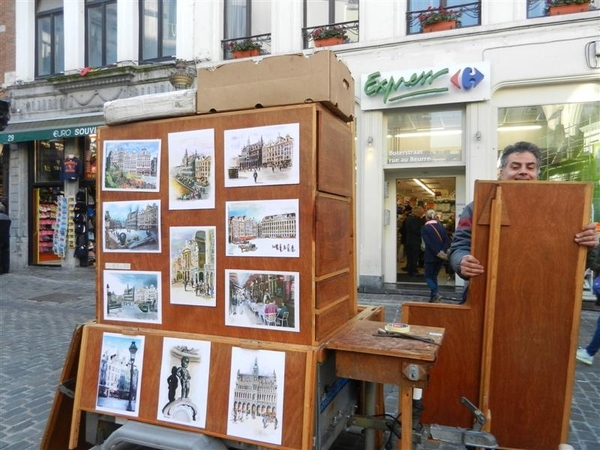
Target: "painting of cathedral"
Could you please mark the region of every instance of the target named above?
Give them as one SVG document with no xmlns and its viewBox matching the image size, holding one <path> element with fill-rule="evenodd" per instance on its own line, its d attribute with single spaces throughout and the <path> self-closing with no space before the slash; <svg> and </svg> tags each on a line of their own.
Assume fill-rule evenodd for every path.
<svg viewBox="0 0 600 450">
<path fill-rule="evenodd" d="M 206 209 L 213 209 L 215 205 L 215 174 L 214 129 L 205 129 L 173 133 L 169 133 L 168 138 L 169 192 L 169 210 Z"/>
<path fill-rule="evenodd" d="M 211 347 L 211 341 L 189 340 L 164 337 L 163 342 L 163 348 L 159 389 L 159 396 L 157 418 L 159 420 L 205 429 L 207 405 Z"/>
<path fill-rule="evenodd" d="M 285 375 L 285 352 L 265 350 L 255 350 L 232 347 L 228 414 L 227 429 L 228 435 L 277 445 L 281 445 L 282 438 L 284 385 Z"/>
</svg>

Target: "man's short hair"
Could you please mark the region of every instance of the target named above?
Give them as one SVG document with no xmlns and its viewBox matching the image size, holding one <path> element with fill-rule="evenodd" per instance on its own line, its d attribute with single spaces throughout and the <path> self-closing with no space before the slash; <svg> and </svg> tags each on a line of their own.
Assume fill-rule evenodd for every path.
<svg viewBox="0 0 600 450">
<path fill-rule="evenodd" d="M 522 153 L 527 152 L 531 153 L 535 156 L 538 170 L 539 172 L 541 161 L 541 152 L 538 146 L 532 143 L 524 141 L 519 141 L 514 144 L 510 145 L 504 148 L 500 160 L 500 170 L 504 170 L 507 164 L 509 155 L 515 153 Z"/>
</svg>

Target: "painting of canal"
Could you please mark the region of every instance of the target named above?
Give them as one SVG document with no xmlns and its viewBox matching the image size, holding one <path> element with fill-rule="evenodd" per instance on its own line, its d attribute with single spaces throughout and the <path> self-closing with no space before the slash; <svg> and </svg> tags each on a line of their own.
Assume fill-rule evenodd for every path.
<svg viewBox="0 0 600 450">
<path fill-rule="evenodd" d="M 162 324 L 162 300 L 161 277 L 160 272 L 105 270 L 103 274 L 103 314 L 105 320 L 151 323 Z"/>
<path fill-rule="evenodd" d="M 225 187 L 280 185 L 299 183 L 299 123 L 292 123 L 242 129 L 228 130 L 224 131 L 225 171 Z"/>
<path fill-rule="evenodd" d="M 170 227 L 170 234 L 170 300 L 171 304 L 216 307 L 216 277 L 215 273 L 216 261 L 215 249 L 216 245 L 216 227 L 212 226 L 206 227 Z"/>
<path fill-rule="evenodd" d="M 154 140 L 104 141 L 104 159 L 102 179 L 102 189 L 106 191 L 126 191 L 159 192 L 161 140 Z"/>
<path fill-rule="evenodd" d="M 213 209 L 215 205 L 214 143 L 214 129 L 205 129 L 173 133 L 169 133 L 168 137 L 169 191 L 169 210 L 196 209 Z"/>
<path fill-rule="evenodd" d="M 160 253 L 161 249 L 160 234 L 160 200 L 143 201 L 103 202 L 103 214 L 104 227 L 103 250 L 107 252 L 146 253 Z"/>
<path fill-rule="evenodd" d="M 226 221 L 227 225 L 226 248 L 226 256 L 263 257 L 299 257 L 299 203 L 297 199 L 283 199 L 279 200 L 226 202 Z"/>
</svg>

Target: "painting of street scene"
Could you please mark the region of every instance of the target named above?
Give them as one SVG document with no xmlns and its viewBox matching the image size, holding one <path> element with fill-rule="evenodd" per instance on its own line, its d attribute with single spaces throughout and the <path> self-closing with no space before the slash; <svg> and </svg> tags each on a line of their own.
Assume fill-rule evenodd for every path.
<svg viewBox="0 0 600 450">
<path fill-rule="evenodd" d="M 206 424 L 206 417 L 211 345 L 211 341 L 188 340 L 164 337 L 163 342 L 163 348 L 159 389 L 157 419 L 168 422 L 177 423 L 200 428 L 204 428 Z"/>
<path fill-rule="evenodd" d="M 161 249 L 160 234 L 160 200 L 144 201 L 103 202 L 104 217 L 104 230 L 103 251 L 108 252 L 151 253 L 160 253 Z"/>
<path fill-rule="evenodd" d="M 161 300 L 162 296 L 161 283 L 161 272 L 103 270 L 103 311 L 105 320 L 151 323 L 161 324 L 162 320 L 162 309 Z"/>
<path fill-rule="evenodd" d="M 169 133 L 168 138 L 169 184 L 169 210 L 196 209 L 211 209 L 215 207 L 214 139 L 214 129 L 205 129 L 173 133 Z"/>
<path fill-rule="evenodd" d="M 299 307 L 298 303 L 299 276 L 298 272 L 280 272 L 231 270 L 227 269 L 225 275 L 226 286 L 225 291 L 225 323 L 229 326 L 235 326 L 257 328 L 266 328 L 277 331 L 299 331 Z"/>
<path fill-rule="evenodd" d="M 259 441 L 281 446 L 282 436 L 284 387 L 285 373 L 285 352 L 265 350 L 255 350 L 233 347 L 231 358 L 227 435 Z"/>
<path fill-rule="evenodd" d="M 292 123 L 242 129 L 228 130 L 224 132 L 225 168 L 225 186 L 227 187 L 299 184 L 299 123 Z"/>
<path fill-rule="evenodd" d="M 215 274 L 216 260 L 215 248 L 216 244 L 216 227 L 212 226 L 206 227 L 170 227 L 170 304 L 190 305 L 216 307 L 216 278 Z"/>
<path fill-rule="evenodd" d="M 297 199 L 279 200 L 226 202 L 226 221 L 227 225 L 226 248 L 226 256 L 273 257 L 299 257 L 299 204 Z"/>
<path fill-rule="evenodd" d="M 128 191 L 159 192 L 161 139 L 154 140 L 121 140 L 104 142 L 104 159 L 102 179 L 102 189 L 108 191 Z"/>
<path fill-rule="evenodd" d="M 96 404 L 96 410 L 137 417 L 139 413 L 139 405 L 142 376 L 145 337 L 118 334 L 103 332 L 99 369 Z"/>
</svg>

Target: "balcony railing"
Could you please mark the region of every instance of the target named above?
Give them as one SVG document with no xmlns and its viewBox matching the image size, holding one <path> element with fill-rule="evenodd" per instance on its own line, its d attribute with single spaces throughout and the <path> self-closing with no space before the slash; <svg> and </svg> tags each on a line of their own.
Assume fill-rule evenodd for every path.
<svg viewBox="0 0 600 450">
<path fill-rule="evenodd" d="M 266 55 L 271 54 L 271 33 L 264 34 L 245 37 L 240 37 L 232 39 L 226 39 L 221 41 L 221 45 L 223 49 L 224 56 L 223 59 L 228 60 L 234 58 L 232 49 L 238 44 L 250 43 L 255 44 L 259 49 L 258 55 Z"/>
<path fill-rule="evenodd" d="M 465 27 L 477 26 L 481 24 L 481 1 L 453 5 L 445 8 L 449 10 L 460 12 L 460 16 L 456 27 L 466 28 Z M 430 11 L 426 10 L 416 10 L 407 12 L 407 24 L 408 34 L 417 34 L 422 32 L 419 16 Z"/>
<path fill-rule="evenodd" d="M 315 47 L 315 41 L 313 37 L 316 31 L 321 29 L 325 30 L 333 28 L 340 30 L 343 30 L 344 36 L 343 44 L 348 43 L 358 42 L 359 34 L 359 21 L 349 21 L 347 22 L 343 22 L 328 24 L 312 27 L 307 27 L 302 29 L 302 33 L 305 50 L 306 49 Z"/>
</svg>

